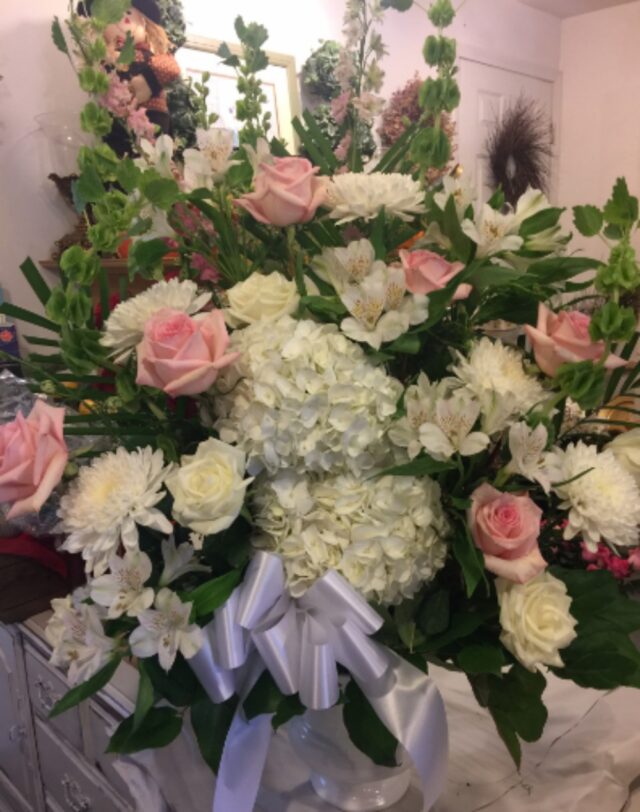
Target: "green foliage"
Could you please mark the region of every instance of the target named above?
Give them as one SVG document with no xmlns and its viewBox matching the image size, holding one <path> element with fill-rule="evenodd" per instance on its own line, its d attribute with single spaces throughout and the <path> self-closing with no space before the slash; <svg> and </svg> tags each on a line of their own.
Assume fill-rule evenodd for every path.
<svg viewBox="0 0 640 812">
<path fill-rule="evenodd" d="M 286 696 L 282 694 L 269 672 L 265 670 L 258 679 L 243 704 L 243 709 L 247 719 L 252 719 L 260 715 L 267 714 L 272 714 L 272 725 L 275 730 L 294 716 L 304 713 L 306 709 L 302 704 L 297 694 Z"/>
<path fill-rule="evenodd" d="M 455 16 L 455 12 L 450 0 L 435 0 L 429 8 L 428 13 L 429 19 L 435 27 L 440 28 L 448 27 L 452 23 Z"/>
<path fill-rule="evenodd" d="M 635 250 L 625 238 L 612 249 L 608 264 L 600 266 L 596 275 L 595 284 L 597 290 L 606 294 L 615 294 L 620 290 L 631 291 L 640 286 L 640 268 L 638 264 Z"/>
<path fill-rule="evenodd" d="M 59 18 L 55 16 L 52 23 L 51 34 L 53 42 L 57 49 L 63 53 L 68 55 L 69 51 Z"/>
<path fill-rule="evenodd" d="M 103 25 L 107 25 L 111 23 L 116 23 L 121 20 L 129 6 L 129 0 L 92 0 L 91 5 L 91 16 L 97 22 Z"/>
<path fill-rule="evenodd" d="M 457 656 L 457 665 L 469 675 L 486 674 L 494 674 L 499 677 L 503 668 L 506 664 L 504 649 L 498 645 L 480 644 L 472 644 L 463 648 Z"/>
<path fill-rule="evenodd" d="M 413 0 L 382 0 L 381 4 L 383 8 L 392 8 L 398 11 L 402 12 L 406 11 L 411 8 L 413 4 Z"/>
<path fill-rule="evenodd" d="M 455 79 L 449 76 L 444 76 L 435 79 L 428 77 L 423 84 L 420 90 L 419 99 L 421 106 L 437 112 L 445 111 L 450 112 L 454 110 L 460 103 L 460 92 L 459 87 Z"/>
<path fill-rule="evenodd" d="M 119 725 L 111 738 L 107 749 L 108 753 L 128 754 L 148 749 L 165 747 L 173 741 L 180 734 L 182 727 L 182 718 L 173 708 L 162 707 L 150 709 L 136 728 L 134 723 L 135 715 L 130 716 Z"/>
<path fill-rule="evenodd" d="M 131 32 L 127 32 L 124 44 L 120 51 L 118 58 L 118 65 L 123 66 L 127 66 L 135 60 L 136 50 L 134 41 Z"/>
<path fill-rule="evenodd" d="M 197 617 L 205 616 L 211 613 L 224 604 L 235 588 L 241 580 L 241 570 L 232 570 L 226 574 L 202 584 L 194 590 L 183 596 L 184 602 L 192 602 Z"/>
<path fill-rule="evenodd" d="M 96 69 L 90 66 L 86 66 L 79 71 L 78 76 L 79 82 L 81 87 L 85 92 L 95 94 L 103 94 L 107 92 L 109 87 L 109 80 L 104 70 Z"/>
<path fill-rule="evenodd" d="M 428 168 L 440 168 L 445 166 L 449 160 L 451 155 L 451 144 L 445 132 L 439 127 L 422 129 L 415 137 L 411 143 L 411 158 L 415 163 Z"/>
<path fill-rule="evenodd" d="M 99 691 L 109 682 L 115 673 L 120 663 L 121 658 L 116 656 L 88 680 L 73 688 L 64 695 L 53 707 L 49 714 L 50 718 L 53 718 L 72 708 Z"/>
<path fill-rule="evenodd" d="M 145 665 L 144 661 L 140 661 L 138 668 L 139 677 L 138 690 L 132 724 L 132 729 L 134 733 L 138 731 L 147 715 L 153 706 L 154 702 L 154 691 L 152 682 L 145 669 Z"/>
<path fill-rule="evenodd" d="M 591 205 L 585 205 L 583 206 L 576 206 L 573 210 L 575 226 L 582 235 L 589 237 L 597 235 L 601 230 L 604 224 L 604 217 L 602 211 L 595 206 Z"/>
<path fill-rule="evenodd" d="M 393 767 L 397 765 L 396 753 L 398 744 L 397 740 L 381 721 L 366 697 L 356 682 L 352 678 L 345 689 L 345 701 L 343 709 L 343 718 L 349 737 L 354 745 L 372 760 L 377 765 L 388 767 Z"/>
<path fill-rule="evenodd" d="M 232 697 L 224 703 L 214 703 L 207 697 L 203 697 L 190 708 L 191 721 L 201 755 L 214 774 L 217 774 L 227 735 L 235 714 L 238 703 L 237 697 Z"/>
<path fill-rule="evenodd" d="M 322 41 L 320 46 L 313 51 L 302 66 L 301 77 L 303 85 L 309 93 L 326 102 L 331 101 L 340 94 L 340 85 L 334 75 L 338 64 L 340 49 L 339 43 L 333 40 Z"/>
<path fill-rule="evenodd" d="M 146 658 L 141 662 L 156 692 L 175 707 L 189 707 L 200 701 L 204 697 L 204 692 L 192 669 L 182 655 L 178 654 L 175 663 L 167 673 L 160 665 L 157 656 Z"/>
<path fill-rule="evenodd" d="M 80 119 L 82 129 L 86 132 L 101 138 L 109 134 L 112 128 L 113 122 L 111 115 L 94 101 L 90 101 L 85 106 L 81 112 Z"/>
<path fill-rule="evenodd" d="M 451 547 L 453 554 L 461 569 L 465 584 L 467 596 L 471 598 L 481 581 L 486 581 L 483 553 L 474 545 L 467 525 L 464 520 L 458 523 L 451 541 Z"/>
<path fill-rule="evenodd" d="M 423 48 L 423 54 L 425 62 L 432 67 L 437 67 L 440 65 L 453 65 L 456 59 L 457 47 L 456 40 L 440 35 L 441 36 L 429 35 L 425 41 Z"/>
<path fill-rule="evenodd" d="M 157 0 L 162 16 L 162 25 L 171 43 L 173 50 L 177 50 L 185 44 L 186 40 L 186 24 L 181 0 Z M 173 124 L 173 109 L 171 108 L 172 115 L 172 126 Z"/>
<path fill-rule="evenodd" d="M 589 410 L 596 408 L 602 401 L 606 383 L 604 366 L 594 364 L 591 360 L 574 363 L 566 363 L 561 366 L 556 377 L 556 382 L 563 393 L 574 400 L 582 409 Z"/>
<path fill-rule="evenodd" d="M 637 320 L 634 310 L 630 308 L 622 307 L 614 301 L 609 301 L 593 314 L 589 329 L 590 336 L 593 341 L 608 341 L 612 342 L 627 341 L 635 334 Z"/>
<path fill-rule="evenodd" d="M 605 205 L 603 214 L 607 223 L 619 226 L 624 229 L 628 229 L 635 224 L 638 219 L 639 211 L 638 199 L 630 195 L 625 178 L 618 178 L 614 187 L 612 195 Z"/>
</svg>

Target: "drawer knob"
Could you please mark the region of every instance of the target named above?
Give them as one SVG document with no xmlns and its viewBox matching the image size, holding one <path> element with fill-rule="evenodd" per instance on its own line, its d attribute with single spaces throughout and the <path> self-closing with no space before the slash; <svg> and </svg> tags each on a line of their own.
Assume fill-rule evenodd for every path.
<svg viewBox="0 0 640 812">
<path fill-rule="evenodd" d="M 61 783 L 63 788 L 65 801 L 68 807 L 74 812 L 91 812 L 91 799 L 82 794 L 81 786 L 66 774 L 62 778 Z"/>
<path fill-rule="evenodd" d="M 13 724 L 9 729 L 8 737 L 11 742 L 19 741 L 25 738 L 27 732 L 25 726 L 21 724 Z"/>
<path fill-rule="evenodd" d="M 53 684 L 42 677 L 38 676 L 35 681 L 39 703 L 43 712 L 48 715 L 56 703 L 60 698 L 60 696 L 54 692 Z"/>
</svg>

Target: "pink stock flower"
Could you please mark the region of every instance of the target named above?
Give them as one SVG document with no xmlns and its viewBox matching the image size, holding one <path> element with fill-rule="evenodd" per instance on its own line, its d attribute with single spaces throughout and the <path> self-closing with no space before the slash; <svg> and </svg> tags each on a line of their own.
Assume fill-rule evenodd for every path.
<svg viewBox="0 0 640 812">
<path fill-rule="evenodd" d="M 135 110 L 137 103 L 129 87 L 128 82 L 121 80 L 117 73 L 114 72 L 109 75 L 109 88 L 106 94 L 100 97 L 99 101 L 101 105 L 114 115 L 121 118 L 126 118 Z"/>
<path fill-rule="evenodd" d="M 538 311 L 538 319 L 536 328 L 525 324 L 525 331 L 531 342 L 536 362 L 541 370 L 550 377 L 554 377 L 562 364 L 569 362 L 579 362 L 587 360 L 597 361 L 601 358 L 605 348 L 604 342 L 593 342 L 589 336 L 590 316 L 577 311 L 563 311 L 557 315 L 540 303 Z M 609 354 L 605 362 L 605 369 L 613 369 L 623 366 L 628 362 L 613 354 Z"/>
<path fill-rule="evenodd" d="M 334 151 L 335 156 L 338 160 L 342 162 L 346 160 L 348 155 L 349 150 L 352 142 L 352 136 L 351 132 L 347 132 L 338 145 Z"/>
<path fill-rule="evenodd" d="M 303 157 L 276 158 L 272 164 L 260 163 L 254 177 L 254 191 L 237 199 L 236 203 L 247 211 L 259 222 L 281 227 L 310 221 L 318 208 L 326 199 L 326 179 L 314 177 L 319 170 Z"/>
<path fill-rule="evenodd" d="M 525 583 L 535 577 L 545 569 L 547 565 L 539 550 L 538 541 L 540 531 L 542 511 L 528 496 L 500 492 L 485 482 L 471 494 L 472 505 L 467 517 L 474 543 L 483 552 L 486 569 L 496 575 L 518 583 Z"/>
<path fill-rule="evenodd" d="M 208 281 L 214 283 L 214 284 L 220 281 L 221 276 L 219 271 L 213 263 L 206 257 L 199 253 L 194 253 L 191 258 L 191 266 L 200 273 L 200 281 Z"/>
<path fill-rule="evenodd" d="M 640 547 L 632 549 L 629 555 L 628 560 L 630 564 L 634 571 L 640 571 Z"/>
<path fill-rule="evenodd" d="M 130 112 L 127 118 L 127 125 L 138 139 L 146 139 L 152 143 L 155 143 L 155 128 L 148 118 L 144 108 L 139 108 Z"/>
<path fill-rule="evenodd" d="M 233 363 L 239 357 L 239 353 L 227 353 L 229 339 L 222 311 L 218 310 L 192 317 L 180 311 L 165 307 L 150 318 L 145 325 L 143 341 L 137 347 L 137 384 L 158 388 L 172 396 L 195 395 L 203 392 L 211 387 L 221 369 Z"/>
<path fill-rule="evenodd" d="M 350 90 L 345 90 L 337 97 L 331 101 L 331 114 L 337 124 L 342 124 L 347 115 L 348 109 L 352 94 Z"/>
<path fill-rule="evenodd" d="M 50 406 L 39 399 L 26 419 L 20 412 L 14 421 L 0 426 L 0 503 L 13 503 L 6 517 L 12 519 L 40 509 L 62 477 L 68 458 L 68 451 L 63 435 L 64 409 Z"/>
<path fill-rule="evenodd" d="M 425 250 L 417 250 L 413 251 L 401 250 L 399 256 L 404 270 L 407 289 L 414 294 L 429 294 L 442 289 L 457 275 L 463 270 L 464 266 L 461 262 L 451 263 L 436 253 Z M 453 297 L 454 300 L 461 300 L 468 297 L 472 289 L 471 285 L 462 283 L 458 286 Z"/>
<path fill-rule="evenodd" d="M 583 541 L 581 544 L 581 553 L 583 561 L 587 562 L 587 571 L 605 570 L 610 572 L 616 579 L 623 580 L 630 577 L 633 571 L 640 568 L 640 548 L 633 549 L 627 559 L 617 555 L 604 543 L 600 542 L 595 552 L 590 551 Z"/>
</svg>

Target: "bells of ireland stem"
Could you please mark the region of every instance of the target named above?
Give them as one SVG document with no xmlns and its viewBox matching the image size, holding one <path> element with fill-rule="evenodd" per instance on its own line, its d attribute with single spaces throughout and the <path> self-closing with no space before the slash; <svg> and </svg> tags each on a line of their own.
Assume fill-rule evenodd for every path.
<svg viewBox="0 0 640 812">
<path fill-rule="evenodd" d="M 610 293 L 621 290 L 630 291 L 640 286 L 640 268 L 638 264 L 635 249 L 624 239 L 613 248 L 607 265 L 602 265 L 598 270 L 595 282 L 597 290 L 604 293 Z"/>
</svg>

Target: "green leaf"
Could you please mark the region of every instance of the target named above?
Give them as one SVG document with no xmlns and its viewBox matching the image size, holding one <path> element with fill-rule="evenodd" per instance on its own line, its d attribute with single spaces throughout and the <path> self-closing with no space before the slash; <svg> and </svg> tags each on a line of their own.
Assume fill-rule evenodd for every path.
<svg viewBox="0 0 640 812">
<path fill-rule="evenodd" d="M 107 685 L 115 673 L 121 661 L 121 657 L 115 657 L 110 661 L 87 681 L 75 687 L 65 694 L 53 707 L 49 714 L 49 718 L 54 718 L 90 697 Z"/>
<path fill-rule="evenodd" d="M 135 60 L 136 52 L 134 40 L 130 31 L 127 31 L 125 42 L 120 51 L 118 62 L 119 65 L 128 65 Z"/>
<path fill-rule="evenodd" d="M 141 174 L 140 170 L 135 164 L 131 158 L 124 158 L 119 163 L 116 170 L 116 180 L 129 195 L 137 187 L 139 178 Z"/>
<path fill-rule="evenodd" d="M 60 327 L 52 321 L 32 312 L 20 307 L 4 302 L 0 307 L 0 314 L 3 314 L 11 318 L 26 322 L 53 332 L 60 332 Z"/>
<path fill-rule="evenodd" d="M 233 54 L 227 44 L 223 42 L 218 48 L 217 55 L 222 59 L 224 64 L 231 67 L 239 67 L 241 63 L 239 57 Z"/>
<path fill-rule="evenodd" d="M 155 206 L 164 210 L 169 210 L 176 201 L 179 196 L 180 192 L 177 182 L 170 178 L 165 178 L 159 177 L 147 182 L 143 183 L 141 189 L 146 198 Z"/>
<path fill-rule="evenodd" d="M 346 308 L 337 297 L 326 297 L 313 295 L 307 296 L 301 298 L 301 303 L 312 313 L 327 321 L 327 317 L 332 321 L 338 321 L 347 316 L 348 312 Z"/>
<path fill-rule="evenodd" d="M 522 237 L 527 238 L 553 227 L 557 225 L 562 214 L 566 209 L 560 208 L 549 207 L 539 212 L 524 220 L 520 228 L 519 232 Z"/>
<path fill-rule="evenodd" d="M 457 656 L 457 665 L 469 674 L 477 674 L 492 673 L 497 675 L 501 674 L 502 667 L 506 664 L 503 648 L 497 645 L 480 644 L 473 644 L 462 649 Z"/>
<path fill-rule="evenodd" d="M 92 0 L 91 7 L 91 16 L 99 22 L 105 24 L 116 23 L 121 20 L 130 4 L 130 0 Z"/>
<path fill-rule="evenodd" d="M 279 704 L 272 720 L 272 726 L 275 731 L 296 716 L 304 714 L 307 709 L 300 700 L 298 694 L 294 694 L 283 698 Z"/>
<path fill-rule="evenodd" d="M 579 629 L 588 627 L 590 631 L 611 629 L 630 634 L 640 629 L 640 603 L 627 597 L 612 574 L 606 571 L 569 570 L 554 566 L 551 571 L 553 575 L 564 582 L 572 599 L 571 613 L 580 623 Z"/>
<path fill-rule="evenodd" d="M 69 53 L 65 37 L 58 17 L 55 16 L 52 23 L 51 34 L 54 45 L 63 53 L 68 55 Z"/>
<path fill-rule="evenodd" d="M 407 355 L 415 355 L 419 353 L 421 349 L 421 342 L 419 336 L 414 333 L 406 333 L 390 343 L 385 345 L 384 350 L 391 353 Z"/>
<path fill-rule="evenodd" d="M 203 584 L 198 587 L 184 596 L 185 602 L 192 602 L 197 616 L 203 616 L 211 613 L 224 604 L 240 581 L 242 576 L 242 571 L 236 569 Z"/>
<path fill-rule="evenodd" d="M 568 280 L 586 271 L 600 267 L 600 261 L 592 258 L 572 257 L 551 257 L 532 263 L 527 270 L 526 276 L 542 284 L 552 284 Z"/>
<path fill-rule="evenodd" d="M 499 211 L 504 207 L 506 200 L 505 196 L 504 191 L 500 185 L 493 193 L 487 202 L 488 205 L 493 209 Z"/>
<path fill-rule="evenodd" d="M 396 754 L 398 745 L 398 741 L 382 722 L 364 694 L 355 681 L 351 679 L 345 690 L 345 703 L 343 709 L 343 718 L 349 737 L 354 745 L 379 766 L 393 767 L 397 765 Z"/>
<path fill-rule="evenodd" d="M 454 469 L 456 465 L 450 461 L 439 461 L 427 456 L 421 456 L 408 463 L 397 466 L 390 467 L 375 475 L 375 478 L 388 475 L 399 476 L 424 476 L 431 475 Z"/>
<path fill-rule="evenodd" d="M 454 252 L 457 259 L 465 263 L 469 262 L 473 252 L 474 244 L 463 232 L 457 213 L 454 196 L 450 195 L 445 205 L 443 221 L 443 230 L 445 234 L 451 241 Z"/>
<path fill-rule="evenodd" d="M 250 720 L 260 715 L 267 714 L 275 714 L 283 698 L 283 694 L 277 686 L 273 678 L 269 672 L 265 670 L 258 679 L 243 703 L 243 708 L 247 719 Z"/>
<path fill-rule="evenodd" d="M 622 178 L 618 178 L 613 190 L 612 196 L 606 204 L 604 208 L 604 218 L 609 224 L 618 225 L 624 228 L 632 226 L 638 219 L 639 210 L 638 199 L 630 195 L 627 184 L 626 179 Z"/>
<path fill-rule="evenodd" d="M 222 703 L 214 703 L 206 696 L 191 707 L 191 722 L 202 757 L 213 772 L 217 775 L 227 735 L 235 714 L 239 700 L 235 696 Z"/>
<path fill-rule="evenodd" d="M 422 649 L 426 653 L 437 651 L 473 634 L 490 617 L 489 610 L 483 610 L 485 611 L 463 612 L 453 615 L 448 629 L 439 636 L 428 639 Z M 491 613 L 496 615 L 497 609 L 494 604 L 491 608 Z"/>
<path fill-rule="evenodd" d="M 126 754 L 132 753 L 147 749 L 164 747 L 171 743 L 180 734 L 182 727 L 182 718 L 172 707 L 151 708 L 138 727 L 134 729 L 134 719 L 133 715 L 124 720 L 118 727 L 111 738 L 106 752 Z"/>
<path fill-rule="evenodd" d="M 561 678 L 570 680 L 583 687 L 588 687 L 604 690 L 612 689 L 627 684 L 635 684 L 640 666 L 640 654 L 627 635 L 612 630 L 589 633 L 586 628 L 572 643 L 560 652 L 565 667 L 551 670 Z"/>
<path fill-rule="evenodd" d="M 140 727 L 143 721 L 152 707 L 154 702 L 154 691 L 152 682 L 145 669 L 145 661 L 141 660 L 138 667 L 139 675 L 139 680 L 137 698 L 133 718 L 133 732 L 136 732 Z"/>
<path fill-rule="evenodd" d="M 203 697 L 204 692 L 192 669 L 182 655 L 178 655 L 172 668 L 167 672 L 160 666 L 157 656 L 144 659 L 144 667 L 157 693 L 177 707 L 187 707 L 197 702 Z"/>
<path fill-rule="evenodd" d="M 444 589 L 439 589 L 428 597 L 421 607 L 417 616 L 418 626 L 425 635 L 430 636 L 441 634 L 449 627 L 450 619 L 450 596 L 448 591 Z"/>
<path fill-rule="evenodd" d="M 465 583 L 467 596 L 472 597 L 479 583 L 486 579 L 483 554 L 474 544 L 467 527 L 466 523 L 453 536 L 451 544 L 452 552 L 461 568 Z"/>
<path fill-rule="evenodd" d="M 398 11 L 402 12 L 406 11 L 411 8 L 413 4 L 413 0 L 382 0 L 382 8 L 392 8 Z"/>
<path fill-rule="evenodd" d="M 51 294 L 51 290 L 44 279 L 33 261 L 28 257 L 20 266 L 21 271 L 26 280 L 41 303 L 46 306 Z"/>
<path fill-rule="evenodd" d="M 573 208 L 574 222 L 576 228 L 583 236 L 590 237 L 599 234 L 604 224 L 604 217 L 602 211 L 598 208 L 592 205 L 586 205 L 584 206 L 576 206 Z"/>
<path fill-rule="evenodd" d="M 146 276 L 161 265 L 163 257 L 167 254 L 169 250 L 165 241 L 161 238 L 156 238 L 149 240 L 139 240 L 134 243 L 129 252 L 129 264 L 130 272 L 138 272 Z"/>
</svg>

